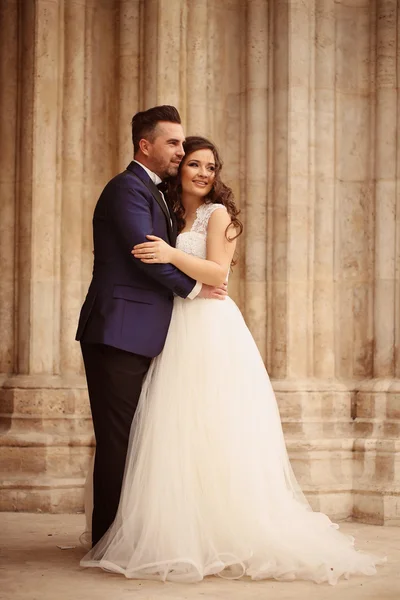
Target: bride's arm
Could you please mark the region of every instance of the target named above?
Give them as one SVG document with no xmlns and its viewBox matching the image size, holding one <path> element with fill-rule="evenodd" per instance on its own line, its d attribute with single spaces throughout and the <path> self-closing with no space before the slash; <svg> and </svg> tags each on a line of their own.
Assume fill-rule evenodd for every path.
<svg viewBox="0 0 400 600">
<path fill-rule="evenodd" d="M 178 249 L 171 247 L 163 240 L 154 236 L 146 236 L 153 241 L 135 246 L 132 252 L 135 257 L 149 264 L 170 263 L 186 274 L 200 282 L 213 286 L 219 286 L 226 282 L 227 275 L 231 264 L 236 245 L 236 240 L 229 241 L 224 233 L 231 222 L 230 217 L 226 210 L 215 210 L 209 219 L 207 233 L 207 260 L 192 256 Z M 234 230 L 232 227 L 228 232 L 228 236 L 234 236 Z"/>
</svg>

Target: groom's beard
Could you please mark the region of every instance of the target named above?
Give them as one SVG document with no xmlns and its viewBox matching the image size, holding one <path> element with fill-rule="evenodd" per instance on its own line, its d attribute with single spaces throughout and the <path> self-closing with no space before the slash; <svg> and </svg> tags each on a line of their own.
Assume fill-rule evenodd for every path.
<svg viewBox="0 0 400 600">
<path fill-rule="evenodd" d="M 157 174 L 163 181 L 168 178 L 173 177 L 177 175 L 181 160 L 179 157 L 173 156 L 168 162 L 164 159 L 160 158 L 152 161 L 153 162 L 152 166 L 150 170 Z"/>
</svg>

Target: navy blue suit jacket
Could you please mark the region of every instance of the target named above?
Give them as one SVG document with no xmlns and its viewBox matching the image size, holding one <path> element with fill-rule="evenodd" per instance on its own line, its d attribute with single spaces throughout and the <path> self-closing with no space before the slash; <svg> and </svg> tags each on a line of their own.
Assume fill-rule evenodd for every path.
<svg viewBox="0 0 400 600">
<path fill-rule="evenodd" d="M 174 215 L 171 223 L 170 216 L 160 193 L 144 169 L 132 161 L 125 171 L 116 176 L 106 185 L 96 205 L 93 218 L 94 260 L 92 280 L 85 300 L 81 310 L 76 339 L 86 343 L 101 343 L 149 357 L 158 356 L 164 345 L 172 313 L 174 294 L 186 298 L 197 283 L 170 264 L 145 264 L 132 256 L 131 251 L 134 245 L 147 241 L 145 236 L 152 233 L 175 246 L 177 233 Z"/>
</svg>

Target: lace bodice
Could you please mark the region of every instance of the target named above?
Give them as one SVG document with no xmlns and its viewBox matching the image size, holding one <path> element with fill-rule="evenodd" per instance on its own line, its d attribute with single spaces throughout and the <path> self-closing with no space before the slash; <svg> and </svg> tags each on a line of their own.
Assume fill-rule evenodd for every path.
<svg viewBox="0 0 400 600">
<path fill-rule="evenodd" d="M 196 212 L 196 218 L 191 229 L 178 235 L 177 240 L 176 247 L 186 253 L 206 260 L 206 251 L 207 229 L 210 217 L 213 212 L 218 209 L 227 209 L 221 204 L 205 203 L 198 208 Z"/>
</svg>

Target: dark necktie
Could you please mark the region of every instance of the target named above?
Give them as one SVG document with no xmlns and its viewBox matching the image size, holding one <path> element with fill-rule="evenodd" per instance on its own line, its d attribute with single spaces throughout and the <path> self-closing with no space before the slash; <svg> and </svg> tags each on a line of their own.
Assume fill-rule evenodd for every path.
<svg viewBox="0 0 400 600">
<path fill-rule="evenodd" d="M 157 188 L 165 195 L 166 195 L 168 187 L 168 185 L 166 181 L 162 181 L 161 183 L 157 184 Z"/>
</svg>

